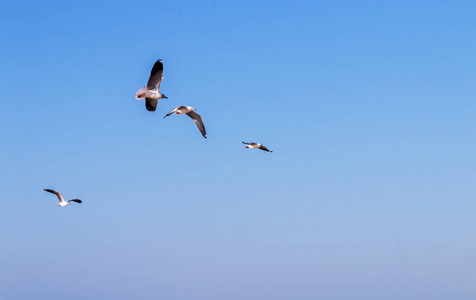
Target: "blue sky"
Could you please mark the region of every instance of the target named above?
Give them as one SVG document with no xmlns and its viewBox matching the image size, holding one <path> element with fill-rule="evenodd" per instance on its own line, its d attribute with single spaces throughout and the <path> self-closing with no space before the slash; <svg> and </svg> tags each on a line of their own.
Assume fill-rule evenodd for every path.
<svg viewBox="0 0 476 300">
<path fill-rule="evenodd" d="M 94 1 L 68 2 L 8 1 L 0 11 L 0 82 L 0 167 L 0 197 L 3 207 L 0 213 L 0 299 L 34 299 L 245 299 L 475 299 L 475 203 L 476 132 L 474 88 L 476 82 L 475 3 L 471 1 L 210 1 Z M 160 90 L 170 98 L 160 101 L 155 113 L 146 111 L 143 101 L 134 100 L 135 91 L 146 83 L 152 65 L 158 57 L 164 60 L 164 77 Z M 177 105 L 193 105 L 206 123 L 208 138 L 204 140 L 191 120 L 184 116 L 162 117 Z M 57 208 L 56 199 L 42 188 L 60 189 L 67 199 L 81 198 L 84 204 Z M 241 141 L 259 141 L 275 153 L 244 149 Z"/>
</svg>

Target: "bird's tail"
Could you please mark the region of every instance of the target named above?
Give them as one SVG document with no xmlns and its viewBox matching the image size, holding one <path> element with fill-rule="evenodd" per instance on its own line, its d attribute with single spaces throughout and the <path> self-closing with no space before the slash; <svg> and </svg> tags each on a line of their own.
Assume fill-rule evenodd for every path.
<svg viewBox="0 0 476 300">
<path fill-rule="evenodd" d="M 141 88 L 137 91 L 135 98 L 136 97 L 137 100 L 142 100 L 146 98 L 147 91 L 147 87 L 145 86 Z"/>
</svg>

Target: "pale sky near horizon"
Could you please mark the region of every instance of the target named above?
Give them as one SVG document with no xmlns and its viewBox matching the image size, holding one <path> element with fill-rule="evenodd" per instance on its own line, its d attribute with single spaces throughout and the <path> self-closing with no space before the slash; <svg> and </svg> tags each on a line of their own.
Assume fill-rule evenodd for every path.
<svg viewBox="0 0 476 300">
<path fill-rule="evenodd" d="M 476 141 L 475 96 L 476 76 L 476 2 L 470 1 L 202 1 L 7 1 L 0 8 L 0 98 L 0 201 L 0 300 L 47 299 L 138 299 L 189 300 L 394 299 L 471 300 L 476 298 L 476 204 Z M 160 90 L 170 98 L 160 101 L 156 112 L 151 113 L 133 96 L 147 81 L 153 63 L 160 58 L 164 61 L 164 78 Z M 193 105 L 205 122 L 208 138 L 204 139 L 188 116 L 162 116 L 178 105 Z M 44 192 L 44 188 L 58 189 L 67 199 L 80 198 L 85 202 L 60 208 L 54 195 Z M 243 148 L 242 141 L 264 143 L 273 153 Z"/>
</svg>

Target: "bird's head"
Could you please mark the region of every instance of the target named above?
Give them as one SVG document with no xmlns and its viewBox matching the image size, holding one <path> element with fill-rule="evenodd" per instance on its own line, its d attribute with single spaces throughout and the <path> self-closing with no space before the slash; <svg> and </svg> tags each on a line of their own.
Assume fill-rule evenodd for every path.
<svg viewBox="0 0 476 300">
<path fill-rule="evenodd" d="M 188 109 L 192 111 L 193 111 L 197 110 L 194 108 L 195 107 L 187 106 Z"/>
</svg>

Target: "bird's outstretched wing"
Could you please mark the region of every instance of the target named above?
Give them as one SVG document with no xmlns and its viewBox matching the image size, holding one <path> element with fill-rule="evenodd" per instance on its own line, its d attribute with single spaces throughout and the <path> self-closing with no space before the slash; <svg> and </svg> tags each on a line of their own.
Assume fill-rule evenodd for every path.
<svg viewBox="0 0 476 300">
<path fill-rule="evenodd" d="M 259 149 L 269 152 L 274 152 L 270 150 L 265 147 L 266 146 L 260 145 Z"/>
<path fill-rule="evenodd" d="M 82 203 L 82 200 L 78 199 L 74 199 L 67 201 L 69 202 L 74 201 L 72 202 Z"/>
<path fill-rule="evenodd" d="M 61 193 L 55 190 L 49 189 L 44 189 L 44 191 L 48 191 L 47 192 L 55 194 L 58 198 L 60 202 L 64 202 L 65 201 Z"/>
<path fill-rule="evenodd" d="M 158 104 L 158 100 L 157 99 L 147 98 L 146 97 L 145 105 L 147 110 L 152 112 L 156 110 Z"/>
<path fill-rule="evenodd" d="M 164 116 L 164 118 L 165 118 L 176 112 L 176 111 L 182 107 L 183 106 L 178 106 L 174 108 L 174 109 Z"/>
<path fill-rule="evenodd" d="M 193 119 L 193 120 L 197 126 L 204 138 L 207 138 L 205 127 L 202 119 L 200 115 L 193 111 L 187 113 L 188 116 Z"/>
<path fill-rule="evenodd" d="M 163 77 L 163 63 L 161 59 L 160 59 L 155 62 L 155 63 L 151 71 L 151 72 L 147 85 L 147 89 L 149 90 L 156 91 L 158 92 L 160 87 L 161 81 Z"/>
</svg>

